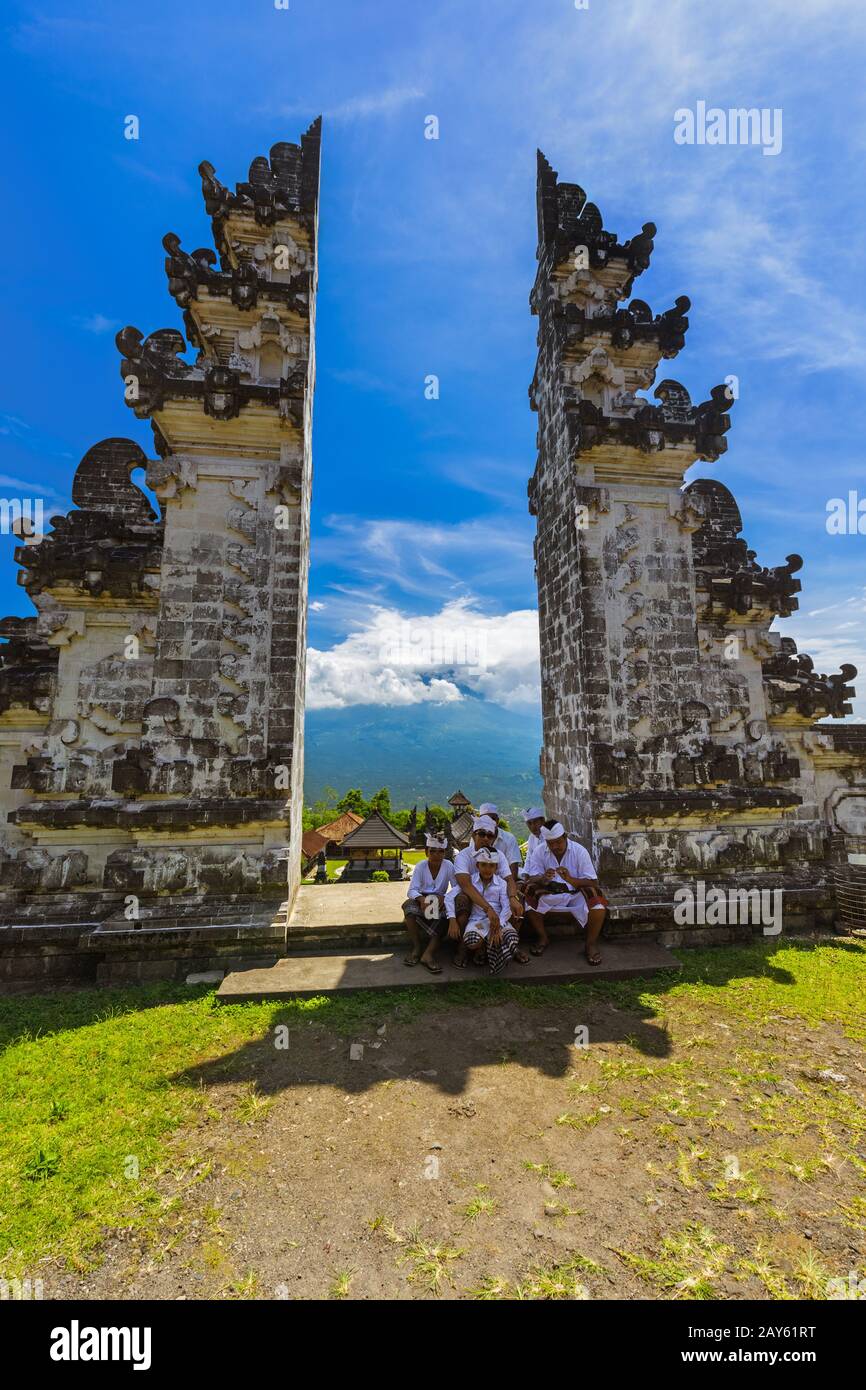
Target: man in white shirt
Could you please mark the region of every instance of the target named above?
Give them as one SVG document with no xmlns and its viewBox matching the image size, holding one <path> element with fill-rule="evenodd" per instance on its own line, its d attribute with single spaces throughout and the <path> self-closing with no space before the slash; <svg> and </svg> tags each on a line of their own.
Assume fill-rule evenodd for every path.
<svg viewBox="0 0 866 1390">
<path fill-rule="evenodd" d="M 533 852 L 543 845 L 540 832 L 545 819 L 545 814 L 543 809 L 539 807 L 529 807 L 523 813 L 523 817 L 527 826 L 528 834 L 525 857 L 523 865 L 519 871 L 519 876 L 522 881 L 526 876 L 526 868 Z"/>
<path fill-rule="evenodd" d="M 454 871 L 459 892 L 455 898 L 455 915 L 461 931 L 467 924 L 473 905 L 479 906 L 487 915 L 491 925 L 499 921 L 496 911 L 483 899 L 473 881 L 477 869 L 476 856 L 482 848 L 491 849 L 497 857 L 497 875 L 504 881 L 511 916 L 518 918 L 522 916 L 523 908 L 518 895 L 516 883 L 509 863 L 501 852 L 493 848 L 497 833 L 496 824 L 490 817 L 480 815 L 474 818 L 470 845 L 455 856 Z"/>
<path fill-rule="evenodd" d="M 512 875 L 516 881 L 521 865 L 521 857 L 517 839 L 512 833 L 501 828 L 499 823 L 500 819 L 497 806 L 492 803 L 484 803 L 479 809 L 479 816 L 490 818 L 495 824 L 497 832 L 493 847 L 501 852 L 505 857 L 510 867 Z"/>
<path fill-rule="evenodd" d="M 602 957 L 596 945 L 607 913 L 607 902 L 600 890 L 595 868 L 589 855 L 582 845 L 568 839 L 566 831 L 560 823 L 548 820 L 541 827 L 542 846 L 534 850 L 526 865 L 527 920 L 536 932 L 537 942 L 530 950 L 536 955 L 542 954 L 549 944 L 543 917 L 549 912 L 570 913 L 581 926 L 586 928 L 585 956 L 590 965 L 600 965 Z"/>
<path fill-rule="evenodd" d="M 462 933 L 453 905 L 460 896 L 454 888 L 448 895 L 446 901 L 449 914 L 448 936 L 460 941 L 454 964 L 462 968 L 466 966 L 468 957 L 475 964 L 483 964 L 485 955 L 491 974 L 499 973 L 512 958 L 525 965 L 529 957 L 520 949 L 517 931 L 511 922 L 511 911 L 506 883 L 497 872 L 500 856 L 495 849 L 481 848 L 475 854 L 475 870 L 472 876 L 472 885 L 480 902 L 473 901 L 468 919 Z"/>
<path fill-rule="evenodd" d="M 407 966 L 413 966 L 419 962 L 434 974 L 441 973 L 441 967 L 436 960 L 436 954 L 448 928 L 448 918 L 446 908 L 446 893 L 455 886 L 454 865 L 446 857 L 447 841 L 436 834 L 427 834 L 426 839 L 426 858 L 415 865 L 410 882 L 406 901 L 402 905 L 404 920 L 413 947 L 403 960 Z"/>
</svg>

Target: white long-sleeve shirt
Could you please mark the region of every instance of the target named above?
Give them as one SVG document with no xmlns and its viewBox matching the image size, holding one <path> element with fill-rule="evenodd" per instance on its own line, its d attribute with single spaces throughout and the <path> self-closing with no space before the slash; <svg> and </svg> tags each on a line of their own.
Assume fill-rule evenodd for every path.
<svg viewBox="0 0 866 1390">
<path fill-rule="evenodd" d="M 521 858 L 518 841 L 511 832 L 500 829 L 494 844 L 494 848 L 504 855 L 509 865 L 521 863 Z"/>
<path fill-rule="evenodd" d="M 455 885 L 455 866 L 448 858 L 444 859 L 435 878 L 431 872 L 429 861 L 425 858 L 414 866 L 407 894 L 408 899 L 414 899 L 431 894 L 445 894 Z"/>
<path fill-rule="evenodd" d="M 477 871 L 477 864 L 475 858 L 476 851 L 473 841 L 469 846 L 457 854 L 454 861 L 454 874 L 465 874 L 474 875 Z M 499 859 L 497 867 L 496 876 L 506 879 L 511 876 L 510 863 L 499 849 Z"/>
<path fill-rule="evenodd" d="M 542 876 L 548 868 L 558 871 L 563 868 L 575 877 L 596 880 L 597 872 L 589 854 L 583 846 L 575 841 L 568 840 L 562 859 L 558 860 L 549 848 L 547 841 L 542 841 L 541 845 L 528 855 L 525 867 L 525 876 L 530 878 Z"/>
<path fill-rule="evenodd" d="M 545 843 L 540 837 L 530 831 L 526 843 L 526 851 L 525 860 L 523 866 L 519 872 L 519 877 L 523 878 L 527 877 L 528 867 L 533 852 Z"/>
<path fill-rule="evenodd" d="M 477 870 L 472 876 L 472 883 L 475 888 L 498 914 L 501 926 L 511 922 L 511 913 L 506 882 L 497 874 L 485 885 Z M 472 928 L 486 939 L 490 926 L 489 919 L 481 906 L 473 902 L 466 929 Z M 449 917 L 455 917 L 454 901 L 460 888 L 456 886 L 446 896 L 446 910 Z"/>
</svg>

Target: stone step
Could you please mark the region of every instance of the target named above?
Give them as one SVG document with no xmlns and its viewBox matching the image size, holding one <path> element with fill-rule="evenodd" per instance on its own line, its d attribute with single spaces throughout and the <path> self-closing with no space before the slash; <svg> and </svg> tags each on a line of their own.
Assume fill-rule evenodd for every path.
<svg viewBox="0 0 866 1390">
<path fill-rule="evenodd" d="M 217 992 L 217 998 L 226 1003 L 274 998 L 307 997 L 370 990 L 383 991 L 411 987 L 429 988 L 492 979 L 488 972 L 471 967 L 459 969 L 453 965 L 450 947 L 446 945 L 442 952 L 442 974 L 434 975 L 420 965 L 411 968 L 404 966 L 405 942 L 396 950 L 367 951 L 349 950 L 289 955 L 267 968 L 235 969 L 226 976 Z M 545 984 L 625 979 L 681 969 L 679 962 L 668 949 L 649 940 L 630 941 L 626 943 L 605 941 L 601 944 L 602 964 L 598 967 L 589 966 L 575 938 L 557 938 L 542 957 L 532 957 L 524 967 L 513 962 L 497 979 L 523 984 Z"/>
<path fill-rule="evenodd" d="M 122 909 L 113 913 L 101 922 L 100 930 L 104 932 L 120 932 L 175 929 L 221 928 L 227 930 L 237 927 L 275 927 L 284 933 L 288 903 L 278 898 L 240 897 L 210 901 L 204 898 L 159 897 L 141 904 L 140 916 L 135 921 L 128 919 Z"/>
</svg>

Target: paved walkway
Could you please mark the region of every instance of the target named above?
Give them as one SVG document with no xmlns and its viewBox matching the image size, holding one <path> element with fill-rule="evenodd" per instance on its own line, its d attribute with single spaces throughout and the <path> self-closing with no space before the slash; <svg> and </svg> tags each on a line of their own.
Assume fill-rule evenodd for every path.
<svg viewBox="0 0 866 1390">
<path fill-rule="evenodd" d="M 407 880 L 402 882 L 376 883 L 335 883 L 328 885 L 300 885 L 289 924 L 289 938 L 294 931 L 367 926 L 402 925 L 401 903 L 405 900 L 409 884 Z"/>
<path fill-rule="evenodd" d="M 490 977 L 487 971 L 472 967 L 460 970 L 452 964 L 450 947 L 444 946 L 442 954 L 443 973 L 435 976 L 420 965 L 410 968 L 404 965 L 405 944 L 396 950 L 351 950 L 287 956 L 270 967 L 233 971 L 223 981 L 216 995 L 225 1002 L 292 996 L 298 997 L 366 990 L 386 990 L 410 986 L 431 988 Z M 539 984 L 648 976 L 664 970 L 679 970 L 680 964 L 667 949 L 651 941 L 601 942 L 602 966 L 593 968 L 587 964 L 579 942 L 572 938 L 554 939 L 545 954 L 523 966 L 511 963 L 499 978 L 514 983 Z"/>
</svg>

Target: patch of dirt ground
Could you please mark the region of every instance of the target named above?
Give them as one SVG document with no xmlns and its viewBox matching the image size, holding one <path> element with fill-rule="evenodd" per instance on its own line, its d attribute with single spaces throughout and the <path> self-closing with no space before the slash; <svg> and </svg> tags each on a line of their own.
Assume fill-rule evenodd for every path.
<svg viewBox="0 0 866 1390">
<path fill-rule="evenodd" d="M 155 1236 L 108 1231 L 100 1265 L 82 1274 L 53 1268 L 45 1283 L 57 1298 L 534 1298 L 825 1298 L 828 1279 L 865 1273 L 864 1049 L 837 1029 L 784 1019 L 753 1025 L 680 1000 L 662 1016 L 642 1017 L 601 998 L 584 1007 L 524 1007 L 512 1001 L 479 1009 L 456 1004 L 415 1017 L 383 1002 L 381 1020 L 349 1039 L 307 1020 L 185 1076 L 204 1091 L 200 1122 L 173 1138 L 174 1161 L 159 1181 L 166 1205 Z"/>
</svg>

